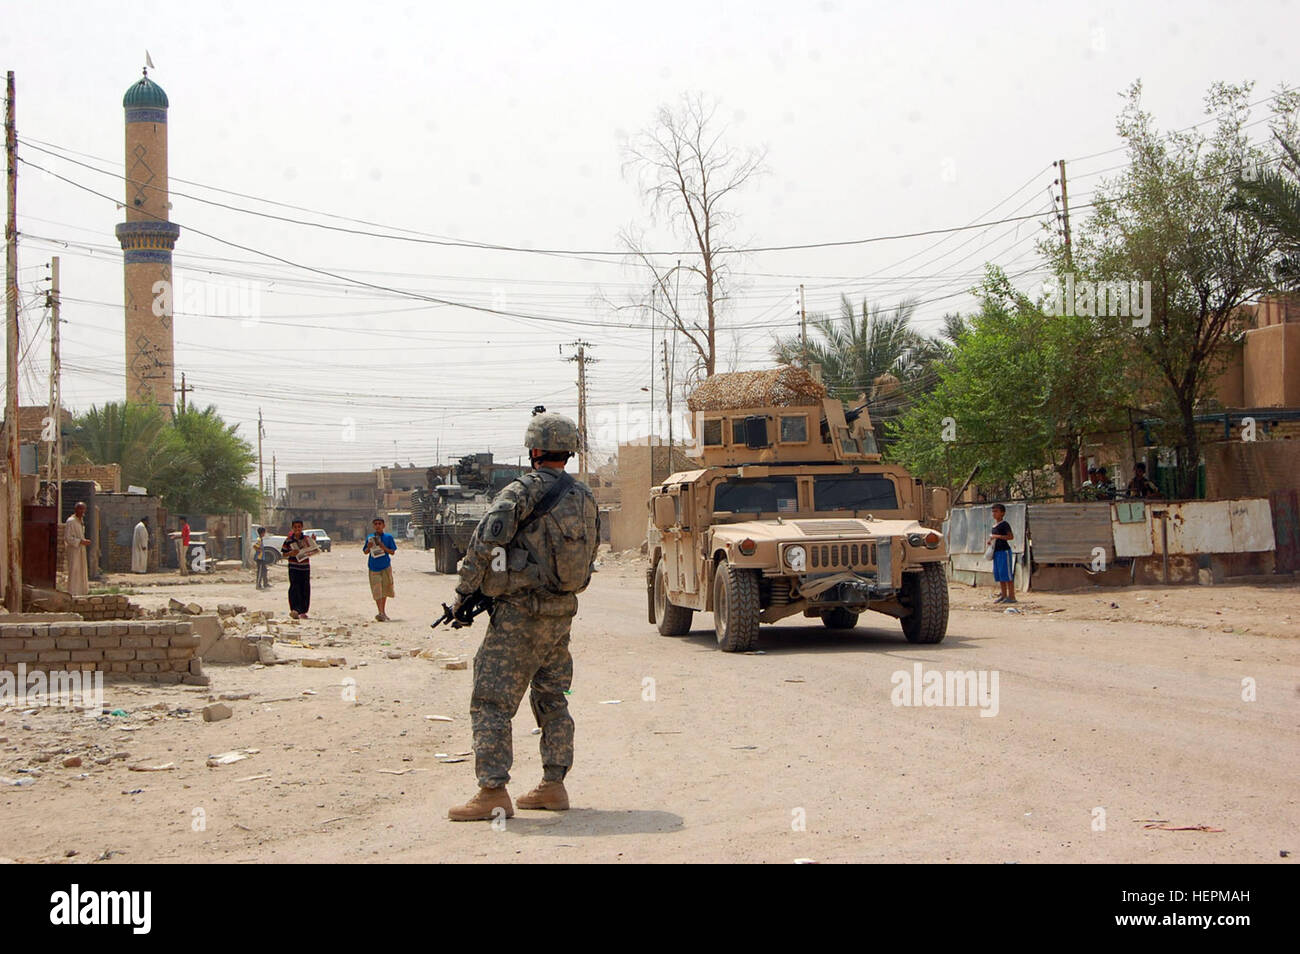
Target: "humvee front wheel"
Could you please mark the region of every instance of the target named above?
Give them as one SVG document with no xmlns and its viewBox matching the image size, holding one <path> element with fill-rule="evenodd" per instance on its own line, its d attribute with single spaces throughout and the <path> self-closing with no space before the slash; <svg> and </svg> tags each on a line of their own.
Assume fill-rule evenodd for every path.
<svg viewBox="0 0 1300 954">
<path fill-rule="evenodd" d="M 732 568 L 725 559 L 716 566 L 713 591 L 715 631 L 718 647 L 724 652 L 741 652 L 749 650 L 757 639 L 761 609 L 758 575 L 756 571 Z"/>
<path fill-rule="evenodd" d="M 904 572 L 900 602 L 912 612 L 901 620 L 903 632 L 908 641 L 914 643 L 939 643 L 945 638 L 949 616 L 949 590 L 942 566 L 936 563 L 925 564 L 919 571 Z"/>
<path fill-rule="evenodd" d="M 860 614 L 851 611 L 842 607 L 836 607 L 821 615 L 822 623 L 831 630 L 849 630 L 856 627 Z"/>
<path fill-rule="evenodd" d="M 656 567 L 653 586 L 655 615 L 658 632 L 663 636 L 679 636 L 687 634 L 690 630 L 694 610 L 688 608 L 676 606 L 669 601 L 667 594 L 667 571 L 664 561 L 660 560 Z"/>
</svg>

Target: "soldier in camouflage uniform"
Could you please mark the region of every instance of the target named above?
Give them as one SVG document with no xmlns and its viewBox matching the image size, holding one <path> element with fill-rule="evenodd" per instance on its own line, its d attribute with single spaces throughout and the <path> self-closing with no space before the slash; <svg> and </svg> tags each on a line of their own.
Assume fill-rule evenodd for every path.
<svg viewBox="0 0 1300 954">
<path fill-rule="evenodd" d="M 531 686 L 530 704 L 540 732 L 543 782 L 517 802 L 521 809 L 565 810 L 570 806 L 563 781 L 573 761 L 574 726 L 565 694 L 572 682 L 572 660 L 569 649 L 570 625 L 577 608 L 576 594 L 586 587 L 599 543 L 598 510 L 589 488 L 564 473 L 565 462 L 578 449 L 579 435 L 573 422 L 559 414 L 535 413 L 524 438 L 534 470 L 513 481 L 498 495 L 474 532 L 460 570 L 455 610 L 478 590 L 495 598 L 489 628 L 474 660 L 474 681 L 470 708 L 479 792 L 466 804 L 449 810 L 451 820 L 491 820 L 495 814 L 511 818 L 514 810 L 506 788 L 513 759 L 511 723 L 526 690 Z"/>
</svg>

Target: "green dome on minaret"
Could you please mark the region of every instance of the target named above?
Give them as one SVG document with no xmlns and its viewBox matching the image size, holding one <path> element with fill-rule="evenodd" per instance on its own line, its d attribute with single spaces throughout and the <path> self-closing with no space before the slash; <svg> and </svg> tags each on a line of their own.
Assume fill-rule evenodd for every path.
<svg viewBox="0 0 1300 954">
<path fill-rule="evenodd" d="M 123 107 L 128 109 L 139 108 L 146 108 L 167 109 L 169 105 L 168 99 L 162 88 L 152 81 L 145 75 L 127 90 L 123 99 Z"/>
</svg>

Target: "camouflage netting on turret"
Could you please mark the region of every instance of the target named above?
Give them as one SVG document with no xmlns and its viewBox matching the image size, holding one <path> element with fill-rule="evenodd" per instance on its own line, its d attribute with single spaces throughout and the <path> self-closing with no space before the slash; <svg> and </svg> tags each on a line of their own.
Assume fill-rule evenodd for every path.
<svg viewBox="0 0 1300 954">
<path fill-rule="evenodd" d="M 690 411 L 712 411 L 751 407 L 776 406 L 791 406 L 819 404 L 826 395 L 826 388 L 806 370 L 788 365 L 769 369 L 716 374 L 708 378 L 693 391 L 686 401 Z"/>
</svg>

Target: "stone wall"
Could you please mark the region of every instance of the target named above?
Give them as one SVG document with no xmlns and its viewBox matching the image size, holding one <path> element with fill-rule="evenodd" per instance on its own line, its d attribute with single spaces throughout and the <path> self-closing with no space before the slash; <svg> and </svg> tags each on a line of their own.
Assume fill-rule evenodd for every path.
<svg viewBox="0 0 1300 954">
<path fill-rule="evenodd" d="M 163 556 L 161 547 L 170 543 L 158 529 L 165 525 L 168 515 L 157 496 L 147 495 L 96 493 L 95 498 L 98 522 L 99 565 L 106 572 L 125 573 L 131 570 L 132 544 L 135 526 L 143 515 L 149 518 L 149 543 L 148 572 L 157 572 L 161 569 Z"/>
<path fill-rule="evenodd" d="M 104 595 L 98 596 L 71 597 L 72 611 L 87 621 L 118 620 L 128 620 L 138 618 L 142 612 L 140 607 L 130 603 L 129 598 L 124 595 Z"/>
<path fill-rule="evenodd" d="M 99 622 L 75 622 L 0 624 L 0 668 L 17 674 L 20 662 L 28 670 L 63 671 L 74 670 L 103 672 L 106 678 L 113 678 L 207 685 L 196 650 L 200 641 L 189 622 Z"/>
</svg>

